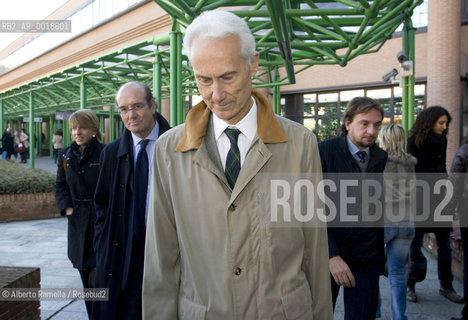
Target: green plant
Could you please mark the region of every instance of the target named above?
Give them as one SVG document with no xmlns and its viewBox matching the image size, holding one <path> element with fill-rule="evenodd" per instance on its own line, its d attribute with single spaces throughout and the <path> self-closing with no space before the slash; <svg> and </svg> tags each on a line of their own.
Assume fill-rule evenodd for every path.
<svg viewBox="0 0 468 320">
<path fill-rule="evenodd" d="M 19 194 L 38 193 L 53 192 L 55 184 L 55 175 L 40 169 L 23 168 L 19 163 L 15 163 L 7 160 L 0 160 L 0 194 Z"/>
</svg>

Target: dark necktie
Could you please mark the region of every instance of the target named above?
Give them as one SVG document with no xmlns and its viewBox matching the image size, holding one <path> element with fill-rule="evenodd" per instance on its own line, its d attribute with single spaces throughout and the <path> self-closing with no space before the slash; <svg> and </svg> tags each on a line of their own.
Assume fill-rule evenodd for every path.
<svg viewBox="0 0 468 320">
<path fill-rule="evenodd" d="M 359 158 L 359 160 L 361 163 L 365 163 L 366 162 L 367 154 L 365 151 L 359 151 L 356 153 Z"/>
<path fill-rule="evenodd" d="M 233 189 L 240 171 L 241 166 L 240 157 L 240 152 L 237 143 L 239 134 L 242 133 L 238 129 L 234 129 L 226 128 L 225 132 L 230 141 L 231 145 L 230 149 L 227 155 L 226 161 L 225 172 L 226 177 L 231 188 Z"/>
<path fill-rule="evenodd" d="M 140 141 L 140 150 L 137 157 L 135 170 L 134 181 L 134 188 L 133 201 L 134 209 L 133 213 L 134 223 L 134 234 L 139 238 L 145 235 L 146 217 L 146 201 L 148 186 L 149 165 L 148 160 L 148 156 L 146 150 L 147 143 L 151 140 L 145 139 Z"/>
</svg>

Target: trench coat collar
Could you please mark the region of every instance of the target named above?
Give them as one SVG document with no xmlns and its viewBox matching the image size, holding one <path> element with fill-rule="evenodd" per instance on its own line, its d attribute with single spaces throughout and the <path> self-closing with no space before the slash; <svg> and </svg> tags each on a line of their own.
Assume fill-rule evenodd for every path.
<svg viewBox="0 0 468 320">
<path fill-rule="evenodd" d="M 175 150 L 181 152 L 183 152 L 199 148 L 206 133 L 210 117 L 211 111 L 207 106 L 203 100 L 188 112 L 186 119 L 183 136 Z M 252 92 L 252 96 L 256 99 L 258 109 L 257 112 L 257 121 L 258 125 L 257 130 L 259 136 L 263 143 L 279 143 L 288 142 L 287 138 L 276 117 L 266 97 L 258 90 L 254 89 Z"/>
</svg>

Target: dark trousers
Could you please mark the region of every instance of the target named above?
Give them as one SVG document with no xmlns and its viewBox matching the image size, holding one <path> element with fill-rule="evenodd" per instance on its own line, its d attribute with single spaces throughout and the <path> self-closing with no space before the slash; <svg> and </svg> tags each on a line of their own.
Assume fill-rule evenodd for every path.
<svg viewBox="0 0 468 320">
<path fill-rule="evenodd" d="M 54 163 L 57 163 L 58 153 L 58 151 L 61 149 L 55 149 L 54 147 L 53 151 L 53 155 Z"/>
<path fill-rule="evenodd" d="M 468 308 L 467 304 L 468 292 L 468 228 L 464 227 L 460 228 L 462 239 L 463 250 L 464 258 L 464 275 L 465 273 L 463 284 L 463 290 L 465 301 L 465 303 L 462 312 L 463 319 L 468 319 Z"/>
<path fill-rule="evenodd" d="M 91 269 L 85 270 L 78 270 L 83 284 L 83 288 L 94 288 L 95 268 Z M 92 301 L 86 301 L 85 299 L 85 305 L 87 310 L 88 316 L 88 318 L 91 318 L 92 312 Z"/>
<path fill-rule="evenodd" d="M 379 271 L 377 266 L 369 265 L 359 265 L 351 267 L 351 270 L 355 278 L 356 283 L 356 287 L 352 288 L 344 288 L 344 300 L 345 320 L 374 320 L 376 315 L 379 291 Z M 339 290 L 340 288 L 331 275 L 331 284 L 333 304 L 333 308 L 334 310 Z"/>
<path fill-rule="evenodd" d="M 446 228 L 435 229 L 434 235 L 435 233 L 438 250 L 438 277 L 440 282 L 440 286 L 447 289 L 452 289 L 452 283 L 453 277 L 451 269 L 452 258 L 451 258 L 450 235 L 450 230 Z M 410 250 L 411 261 L 414 262 L 426 261 L 427 262 L 421 250 L 424 236 L 424 229 L 419 228 L 415 228 L 415 235 L 412 242 Z M 418 277 L 413 269 L 409 272 L 408 283 L 408 287 L 409 287 L 414 289 L 416 281 Z"/>
<path fill-rule="evenodd" d="M 124 289 L 120 293 L 117 314 L 117 320 L 137 320 L 142 319 L 142 290 L 144 259 L 144 237 L 140 240 L 133 236 L 132 245 L 132 253 L 127 281 Z"/>
</svg>

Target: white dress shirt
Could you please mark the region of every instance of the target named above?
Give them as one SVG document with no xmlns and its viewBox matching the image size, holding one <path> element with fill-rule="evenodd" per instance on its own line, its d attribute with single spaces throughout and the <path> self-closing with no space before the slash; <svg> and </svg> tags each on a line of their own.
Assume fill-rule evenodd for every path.
<svg viewBox="0 0 468 320">
<path fill-rule="evenodd" d="M 146 146 L 146 150 L 148 157 L 149 170 L 148 175 L 148 190 L 146 198 L 146 211 L 145 215 L 147 219 L 150 190 L 152 171 L 153 158 L 156 140 L 158 139 L 159 133 L 159 125 L 157 121 L 153 129 L 149 135 L 145 139 L 150 140 Z M 135 169 L 136 165 L 137 157 L 140 150 L 140 141 L 144 139 L 137 136 L 132 132 L 131 133 L 133 144 L 133 148 L 134 160 L 133 164 Z"/>
<path fill-rule="evenodd" d="M 253 104 L 247 115 L 236 124 L 235 125 L 231 125 L 219 118 L 213 113 L 212 117 L 214 132 L 218 150 L 224 170 L 227 156 L 230 149 L 230 140 L 224 132 L 225 128 L 237 128 L 240 132 L 238 139 L 238 147 L 240 152 L 241 168 L 254 138 L 257 133 L 257 106 L 254 98 L 251 97 Z"/>
</svg>

